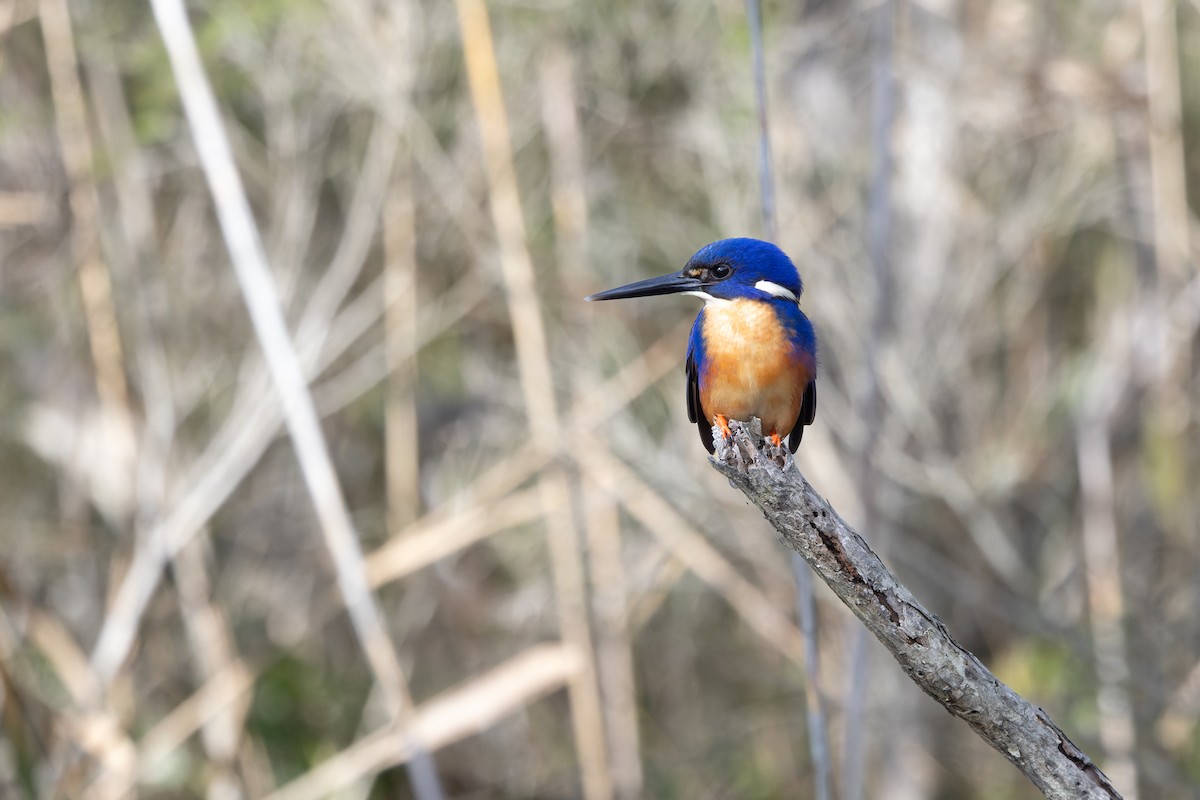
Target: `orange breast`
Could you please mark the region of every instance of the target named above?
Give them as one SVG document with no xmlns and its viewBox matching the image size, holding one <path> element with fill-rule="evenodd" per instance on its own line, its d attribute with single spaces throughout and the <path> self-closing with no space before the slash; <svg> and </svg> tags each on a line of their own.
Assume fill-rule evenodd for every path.
<svg viewBox="0 0 1200 800">
<path fill-rule="evenodd" d="M 705 309 L 704 332 L 706 363 L 699 376 L 701 407 L 710 421 L 716 414 L 744 422 L 754 415 L 762 420 L 764 432 L 787 436 L 798 418 L 804 390 L 811 376 L 810 370 L 801 361 L 788 340 L 787 334 L 769 304 L 748 300 L 709 303 Z"/>
</svg>

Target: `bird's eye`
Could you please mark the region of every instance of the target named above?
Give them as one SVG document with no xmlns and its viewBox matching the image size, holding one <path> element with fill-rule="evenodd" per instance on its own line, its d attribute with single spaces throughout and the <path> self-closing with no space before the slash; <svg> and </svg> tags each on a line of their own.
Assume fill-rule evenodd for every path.
<svg viewBox="0 0 1200 800">
<path fill-rule="evenodd" d="M 711 275 L 718 280 L 722 280 L 729 277 L 733 270 L 728 265 L 720 264 L 715 266 L 711 270 Z"/>
</svg>

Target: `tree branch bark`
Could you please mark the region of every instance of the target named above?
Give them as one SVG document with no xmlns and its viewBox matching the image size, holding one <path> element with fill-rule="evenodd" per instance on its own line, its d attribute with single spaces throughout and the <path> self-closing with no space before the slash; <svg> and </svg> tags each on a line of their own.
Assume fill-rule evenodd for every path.
<svg viewBox="0 0 1200 800">
<path fill-rule="evenodd" d="M 809 484 L 785 449 L 762 448 L 761 426 L 756 418 L 750 424 L 731 422 L 732 440 L 713 435 L 717 448 L 711 463 L 764 512 L 765 517 L 899 662 L 902 669 L 917 685 L 954 715 L 962 719 L 1028 777 L 1046 797 L 1055 800 L 1086 798 L 1120 800 L 1121 795 L 1092 760 L 1069 740 L 1049 716 L 995 677 L 975 656 L 957 643 L 937 616 L 926 610 L 886 567 L 865 542 Z"/>
</svg>

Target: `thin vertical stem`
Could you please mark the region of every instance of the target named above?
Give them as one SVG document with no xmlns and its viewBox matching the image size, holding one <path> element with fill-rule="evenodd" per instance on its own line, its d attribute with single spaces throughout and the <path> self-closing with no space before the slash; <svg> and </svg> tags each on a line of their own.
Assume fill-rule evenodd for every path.
<svg viewBox="0 0 1200 800">
<path fill-rule="evenodd" d="M 794 552 L 790 561 L 795 586 L 798 621 L 804 639 L 805 685 L 805 707 L 816 800 L 829 800 L 831 769 L 823 703 L 821 698 L 818 650 L 819 641 L 814 584 L 807 564 Z M 778 236 L 773 167 L 771 152 L 760 0 L 747 0 L 746 5 L 751 37 L 756 104 L 759 127 L 759 164 L 761 201 L 764 229 L 769 240 L 776 241 Z"/>
<path fill-rule="evenodd" d="M 804 637 L 805 687 L 806 716 L 810 754 L 813 761 L 814 777 L 814 797 L 818 800 L 828 800 L 831 796 L 831 767 L 825 711 L 821 690 L 817 606 L 815 598 L 815 584 L 809 566 L 798 553 L 791 552 L 791 566 L 796 586 L 796 601 L 799 626 Z"/>
<path fill-rule="evenodd" d="M 420 513 L 418 429 L 416 401 L 417 359 L 408 346 L 418 336 L 417 323 L 418 315 L 415 208 L 413 203 L 410 163 L 402 159 L 391 184 L 386 203 L 384 237 L 386 260 L 384 279 L 386 341 L 385 345 L 388 376 L 385 412 L 385 451 L 389 528 L 393 535 L 408 526 Z"/>
<path fill-rule="evenodd" d="M 1164 449 L 1183 485 L 1191 485 L 1193 469 L 1181 444 L 1196 412 L 1186 387 L 1190 381 L 1192 365 L 1192 331 L 1166 312 L 1171 302 L 1189 283 L 1195 274 L 1190 241 L 1191 221 L 1186 182 L 1187 169 L 1183 130 L 1183 114 L 1176 3 L 1172 0 L 1141 0 L 1144 35 L 1148 138 L 1153 216 L 1154 285 L 1146 293 L 1143 337 L 1139 361 L 1144 380 L 1151 381 L 1151 425 L 1159 430 L 1159 440 L 1168 444 Z M 1186 536 L 1194 536 L 1198 529 L 1195 498 L 1186 492 L 1171 510 L 1165 524 Z"/>
<path fill-rule="evenodd" d="M 627 629 L 627 594 L 624 566 L 622 562 L 620 514 L 610 501 L 595 509 L 587 506 L 588 487 L 583 481 L 572 480 L 573 493 L 585 503 L 583 515 L 591 586 L 591 610 L 596 628 L 596 668 L 602 703 L 614 795 L 621 800 L 633 800 L 644 795 L 633 653 Z M 550 160 L 552 190 L 551 194 L 558 266 L 579 274 L 588 270 L 587 215 L 584 145 L 577 112 L 574 59 L 569 49 L 559 40 L 550 45 L 542 61 L 540 73 L 541 109 Z"/>
<path fill-rule="evenodd" d="M 625 572 L 621 557 L 621 533 L 619 507 L 608 498 L 604 498 L 603 505 L 588 510 L 585 516 L 592 582 L 595 587 L 592 606 L 597 628 L 597 662 L 604 695 L 604 710 L 608 725 L 614 795 L 621 800 L 634 800 L 644 795 L 638 723 L 634 662 L 628 631 L 628 597 Z"/>
<path fill-rule="evenodd" d="M 762 212 L 765 233 L 768 239 L 774 242 L 778 240 L 773 165 L 770 141 L 766 86 L 764 49 L 762 37 L 761 0 L 746 0 L 746 6 L 751 38 L 756 106 L 759 128 L 759 168 Z"/>
<path fill-rule="evenodd" d="M 1154 215 L 1154 234 L 1156 258 L 1160 278 L 1177 287 L 1183 286 L 1190 272 L 1189 214 L 1186 193 L 1186 175 L 1182 123 L 1182 103 L 1176 19 L 1176 3 L 1172 0 L 1142 0 L 1141 6 L 1145 39 L 1145 61 Z"/>
<path fill-rule="evenodd" d="M 872 163 L 867 214 L 868 252 L 874 287 L 871 324 L 864 350 L 864 369 L 861 404 L 864 430 L 857 461 L 857 480 L 863 511 L 862 527 L 880 532 L 875 544 L 882 557 L 887 551 L 886 525 L 880 525 L 876 499 L 877 477 L 874 461 L 882 426 L 883 413 L 878 374 L 879 348 L 889 326 L 892 275 L 890 254 L 892 215 L 892 187 L 893 157 L 891 145 L 895 97 L 895 83 L 893 59 L 894 33 L 894 2 L 884 0 L 875 11 L 872 39 L 873 81 L 871 142 Z M 842 788 L 845 800 L 858 800 L 863 796 L 866 755 L 865 721 L 870 669 L 866 630 L 851 622 L 849 650 L 850 676 L 845 715 L 845 733 L 842 770 Z"/>
<path fill-rule="evenodd" d="M 1098 686 L 1096 701 L 1099 718 L 1099 735 L 1107 757 L 1104 769 L 1115 785 L 1120 787 L 1126 800 L 1136 800 L 1138 782 L 1135 755 L 1135 726 L 1128 686 L 1130 674 L 1124 628 L 1125 604 L 1121 582 L 1110 430 L 1111 416 L 1103 409 L 1090 409 L 1081 414 L 1076 427 L 1077 459 L 1083 503 L 1082 540 L 1090 625 Z M 1093 393 L 1111 393 L 1112 382 L 1095 380 Z M 1103 405 L 1106 401 L 1089 398 L 1088 403 L 1093 406 Z"/>
<path fill-rule="evenodd" d="M 112 415 L 113 429 L 120 438 L 110 443 L 115 467 L 119 468 L 132 459 L 135 443 L 128 388 L 124 372 L 124 357 L 113 296 L 112 279 L 100 249 L 100 206 L 92 174 L 94 157 L 71 22 L 66 0 L 42 0 L 39 8 L 58 137 L 65 168 L 70 184 L 68 196 L 72 219 L 70 239 L 73 259 L 76 266 L 98 397 L 105 411 Z"/>
<path fill-rule="evenodd" d="M 558 41 L 549 47 L 541 68 L 541 109 L 550 157 L 552 188 L 551 197 L 559 264 L 581 271 L 587 268 L 588 250 L 588 208 L 587 204 L 584 145 L 578 117 L 573 56 L 564 43 Z"/>
<path fill-rule="evenodd" d="M 205 553 L 206 540 L 197 538 L 176 553 L 172 563 L 185 625 L 198 672 L 197 678 L 203 683 L 214 680 L 225 671 L 243 669 L 235 649 L 225 612 L 213 601 Z M 209 797 L 242 797 L 244 793 L 234 765 L 249 703 L 248 695 L 212 716 L 201 728 L 201 739 L 209 766 L 207 779 Z"/>
<path fill-rule="evenodd" d="M 534 446 L 546 453 L 558 449 L 561 429 L 550 365 L 549 350 L 537 294 L 513 160 L 510 136 L 488 10 L 484 0 L 456 0 L 470 90 L 478 120 L 489 189 L 489 203 L 498 242 L 500 263 L 514 336 L 525 409 Z M 586 588 L 578 531 L 571 514 L 562 510 L 569 508 L 569 486 L 562 469 L 552 467 L 539 478 L 562 638 L 582 655 L 584 667 L 570 680 L 571 718 L 582 769 L 583 794 L 587 800 L 603 800 L 613 793 L 587 608 Z"/>
<path fill-rule="evenodd" d="M 411 699 L 406 679 L 375 598 L 368 587 L 360 545 L 343 497 L 300 360 L 285 323 L 281 303 L 220 115 L 182 0 L 150 0 L 164 42 L 215 209 L 252 322 L 283 409 L 285 420 L 337 574 L 337 581 L 347 612 L 385 699 L 389 718 L 402 726 L 411 714 Z M 425 800 L 439 800 L 444 795 L 430 756 L 413 742 L 413 757 L 406 763 L 415 794 Z"/>
</svg>

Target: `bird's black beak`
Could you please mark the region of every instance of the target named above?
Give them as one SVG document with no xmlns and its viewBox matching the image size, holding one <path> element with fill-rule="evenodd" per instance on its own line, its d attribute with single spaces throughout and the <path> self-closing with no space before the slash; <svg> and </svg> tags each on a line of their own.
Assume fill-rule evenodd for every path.
<svg viewBox="0 0 1200 800">
<path fill-rule="evenodd" d="M 705 284 L 699 279 L 680 272 L 643 280 L 594 294 L 584 298 L 588 301 L 597 301 L 682 293 L 690 291 L 703 291 Z"/>
</svg>

